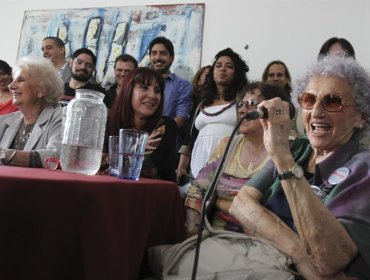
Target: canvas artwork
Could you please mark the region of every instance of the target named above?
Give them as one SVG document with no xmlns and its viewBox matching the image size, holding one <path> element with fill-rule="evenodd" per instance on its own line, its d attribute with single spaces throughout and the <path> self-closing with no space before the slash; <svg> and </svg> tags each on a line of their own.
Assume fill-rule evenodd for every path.
<svg viewBox="0 0 370 280">
<path fill-rule="evenodd" d="M 17 58 L 28 55 L 37 56 L 42 56 L 41 47 L 42 39 L 47 36 L 57 36 L 64 41 L 66 48 L 66 57 L 69 58 L 73 52 L 79 48 L 84 47 L 91 49 L 97 56 L 95 79 L 106 88 L 114 82 L 113 68 L 116 57 L 121 54 L 127 53 L 135 57 L 139 62 L 140 66 L 149 66 L 148 47 L 151 40 L 158 36 L 164 36 L 170 39 L 174 45 L 175 51 L 175 60 L 171 68 L 172 71 L 190 80 L 194 74 L 200 67 L 205 6 L 202 2 L 197 4 L 164 5 L 148 6 L 119 7 L 48 10 L 25 11 Z"/>
</svg>

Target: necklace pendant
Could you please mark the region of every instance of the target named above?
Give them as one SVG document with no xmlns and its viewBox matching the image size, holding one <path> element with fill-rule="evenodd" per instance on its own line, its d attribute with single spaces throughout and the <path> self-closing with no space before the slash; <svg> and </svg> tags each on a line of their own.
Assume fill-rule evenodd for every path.
<svg viewBox="0 0 370 280">
<path fill-rule="evenodd" d="M 248 175 L 252 173 L 254 169 L 254 166 L 253 162 L 251 162 L 248 164 L 247 171 Z"/>
</svg>

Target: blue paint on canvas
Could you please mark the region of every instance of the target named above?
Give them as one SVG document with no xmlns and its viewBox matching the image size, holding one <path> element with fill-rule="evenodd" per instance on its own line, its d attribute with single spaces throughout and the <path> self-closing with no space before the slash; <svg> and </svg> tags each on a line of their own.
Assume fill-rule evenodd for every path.
<svg viewBox="0 0 370 280">
<path fill-rule="evenodd" d="M 172 71 L 179 69 L 188 69 L 190 74 L 195 73 L 200 66 L 205 6 L 204 4 L 184 4 L 180 5 L 169 5 L 126 7 L 94 8 L 72 9 L 32 11 L 26 11 L 24 18 L 18 51 L 18 58 L 26 55 L 41 56 L 41 43 L 43 38 L 47 36 L 56 36 L 62 39 L 66 45 L 66 53 L 67 59 L 77 49 L 83 47 L 89 48 L 97 55 L 96 80 L 104 86 L 111 84 L 114 80 L 113 67 L 115 58 L 122 53 L 128 53 L 137 58 L 141 66 L 147 66 L 149 62 L 148 55 L 148 46 L 151 40 L 158 36 L 165 36 L 173 42 L 175 49 L 175 60 L 172 66 Z"/>
</svg>

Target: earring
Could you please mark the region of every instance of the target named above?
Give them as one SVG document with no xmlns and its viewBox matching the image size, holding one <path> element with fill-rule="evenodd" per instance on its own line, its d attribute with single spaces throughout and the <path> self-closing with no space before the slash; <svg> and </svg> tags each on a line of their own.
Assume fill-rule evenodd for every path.
<svg viewBox="0 0 370 280">
<path fill-rule="evenodd" d="M 42 104 L 42 96 L 40 99 L 38 96 L 35 102 L 36 105 L 38 105 Z"/>
</svg>

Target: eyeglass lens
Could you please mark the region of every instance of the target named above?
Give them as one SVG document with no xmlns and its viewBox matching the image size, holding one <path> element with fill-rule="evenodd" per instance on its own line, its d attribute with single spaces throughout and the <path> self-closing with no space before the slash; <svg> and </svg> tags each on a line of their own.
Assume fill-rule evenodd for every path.
<svg viewBox="0 0 370 280">
<path fill-rule="evenodd" d="M 247 110 L 249 109 L 256 108 L 259 103 L 259 101 L 254 99 L 249 99 L 251 100 L 244 101 L 240 101 L 238 104 L 238 109 L 241 109 L 243 107 L 247 109 Z"/>
<path fill-rule="evenodd" d="M 328 94 L 324 96 L 323 95 L 322 99 L 319 99 L 324 109 L 328 111 L 333 112 L 341 110 L 342 106 L 343 106 L 343 102 L 342 98 L 336 95 Z M 312 109 L 317 101 L 318 97 L 314 94 L 308 93 L 303 93 L 299 96 L 298 101 L 301 107 L 305 109 Z"/>
</svg>

